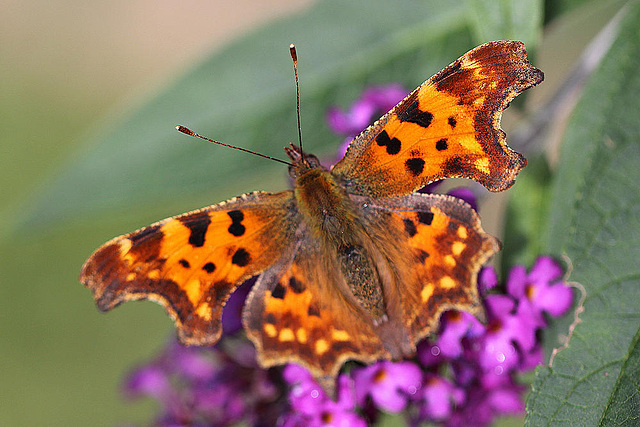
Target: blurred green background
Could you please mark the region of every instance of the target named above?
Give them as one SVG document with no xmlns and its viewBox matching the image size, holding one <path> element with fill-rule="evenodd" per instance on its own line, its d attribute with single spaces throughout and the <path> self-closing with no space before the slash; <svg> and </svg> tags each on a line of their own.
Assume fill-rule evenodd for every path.
<svg viewBox="0 0 640 427">
<path fill-rule="evenodd" d="M 106 316 L 96 310 L 89 292 L 76 279 L 83 262 L 93 250 L 110 238 L 168 216 L 210 204 L 252 189 L 275 190 L 287 185 L 281 168 L 267 164 L 262 172 L 229 181 L 212 179 L 230 172 L 215 168 L 215 161 L 227 162 L 230 154 L 209 146 L 188 143 L 172 127 L 180 122 L 228 143 L 257 147 L 262 153 L 280 155 L 282 146 L 296 137 L 291 69 L 285 40 L 299 42 L 302 89 L 303 133 L 323 120 L 323 108 L 332 102 L 348 105 L 362 87 L 343 92 L 340 86 L 321 92 L 323 72 L 338 80 L 363 82 L 363 74 L 380 83 L 400 73 L 385 62 L 388 54 L 416 36 L 397 31 L 391 42 L 376 44 L 350 36 L 326 34 L 324 47 L 303 48 L 310 37 L 301 30 L 282 33 L 282 41 L 257 50 L 226 51 L 227 69 L 233 71 L 237 58 L 264 70 L 265 81 L 250 84 L 286 83 L 287 105 L 275 104 L 284 111 L 265 134 L 245 142 L 235 129 L 216 131 L 215 111 L 201 111 L 202 104 L 165 109 L 166 118 L 145 107 L 143 117 L 159 117 L 155 130 L 163 140 L 138 135 L 135 124 L 127 121 L 149 100 L 182 100 L 188 105 L 190 92 L 154 97 L 183 77 L 196 64 L 243 35 L 288 16 L 304 16 L 310 20 L 328 19 L 327 9 L 312 9 L 312 2 L 295 0 L 222 2 L 78 1 L 39 2 L 10 0 L 2 2 L 0 17 L 0 181 L 2 200 L 0 204 L 0 355 L 3 385 L 0 392 L 0 425 L 109 425 L 148 420 L 153 407 L 150 402 L 128 404 L 120 395 L 119 387 L 125 372 L 161 348 L 174 327 L 162 309 L 151 303 L 126 304 Z M 618 11 L 623 1 L 548 1 L 545 31 L 531 30 L 532 62 L 546 73 L 545 83 L 529 95 L 528 104 L 532 110 L 541 107 L 559 90 L 585 46 Z M 154 158 L 157 150 L 176 163 L 151 162 L 150 181 L 170 183 L 144 192 L 145 181 L 123 174 L 116 153 L 100 164 L 95 153 L 105 129 L 120 129 L 119 147 L 133 147 L 140 138 L 148 138 L 136 150 L 140 158 Z M 412 88 L 472 47 L 481 35 L 460 27 L 447 45 L 437 44 L 446 55 L 413 71 L 406 60 L 406 86 Z M 211 94 L 211 105 L 240 107 L 253 101 L 245 95 L 225 98 Z M 455 14 L 423 31 L 432 33 L 431 43 L 443 43 L 438 36 L 455 22 Z M 323 62 L 326 51 L 340 52 L 351 64 L 350 68 L 331 68 L 331 61 Z M 341 138 L 331 137 L 323 147 L 309 134 L 310 146 L 322 154 L 333 153 Z M 488 220 L 484 228 L 496 235 L 501 233 L 501 215 L 481 212 Z M 202 175 L 184 175 L 180 170 L 184 163 L 200 170 Z M 203 75 L 201 91 L 207 93 L 207 79 L 214 85 L 216 76 Z M 506 115 L 503 128 L 508 129 L 519 118 Z M 98 186 L 110 166 L 114 171 L 110 181 Z M 236 158 L 232 168 L 247 167 L 245 157 Z M 260 97 L 261 107 L 272 104 L 269 92 Z M 385 71 L 368 76 L 363 70 L 371 66 Z M 333 2 L 335 19 L 344 10 Z M 467 8 L 472 2 L 459 2 L 455 9 Z M 77 185 L 76 197 L 65 198 L 65 191 L 73 192 Z M 270 118 L 251 116 L 253 123 Z M 96 183 L 88 179 L 95 167 Z M 280 64 L 275 68 L 265 67 L 266 62 Z M 92 159 L 82 170 L 83 160 Z M 321 99 L 325 104 L 309 105 Z"/>
<path fill-rule="evenodd" d="M 311 2 L 302 0 L 219 2 L 199 1 L 159 2 L 144 0 L 112 1 L 4 1 L 0 2 L 0 191 L 2 198 L 0 205 L 0 363 L 2 374 L 0 393 L 0 425 L 111 425 L 150 418 L 151 404 L 127 405 L 118 392 L 124 372 L 162 347 L 172 328 L 169 318 L 154 304 L 144 303 L 122 308 L 107 317 L 96 310 L 89 292 L 78 281 L 79 270 L 90 253 L 107 239 L 159 218 L 157 212 L 135 218 L 115 212 L 113 220 L 66 220 L 51 227 L 15 232 L 16 225 L 51 181 L 75 159 L 89 135 L 108 121 L 127 114 L 195 63 L 198 59 L 256 26 L 307 7 Z M 197 206 L 191 205 L 160 214 L 171 215 Z M 172 120 L 162 132 L 176 134 Z M 37 216 L 45 221 L 48 216 L 46 207 Z M 204 170 L 212 165 L 202 164 Z"/>
</svg>

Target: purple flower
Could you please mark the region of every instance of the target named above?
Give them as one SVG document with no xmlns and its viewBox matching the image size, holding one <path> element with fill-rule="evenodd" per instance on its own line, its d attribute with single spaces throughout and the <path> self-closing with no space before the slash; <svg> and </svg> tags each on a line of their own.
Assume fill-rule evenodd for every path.
<svg viewBox="0 0 640 427">
<path fill-rule="evenodd" d="M 288 364 L 283 371 L 283 378 L 291 387 L 289 395 L 289 400 L 293 409 L 299 413 L 311 416 L 317 412 L 317 408 L 323 404 L 328 398 L 322 387 L 316 383 L 310 373 L 304 368 L 296 364 Z"/>
<path fill-rule="evenodd" d="M 124 391 L 129 397 L 134 398 L 144 396 L 152 397 L 158 400 L 163 401 L 170 397 L 172 393 L 171 385 L 168 377 L 165 371 L 160 367 L 154 364 L 141 367 L 133 371 L 128 377 L 124 386 Z"/>
<path fill-rule="evenodd" d="M 353 390 L 353 380 L 347 375 L 340 375 L 338 381 L 337 400 L 332 400 L 314 380 L 308 371 L 304 368 L 294 364 L 289 364 L 284 368 L 283 377 L 292 386 L 289 398 L 292 412 L 284 417 L 284 425 L 289 426 L 366 426 L 365 421 L 355 413 L 355 400 Z"/>
<path fill-rule="evenodd" d="M 485 327 L 472 315 L 468 313 L 455 310 L 452 310 L 445 313 L 442 317 L 443 325 L 442 330 L 437 341 L 437 343 L 443 355 L 452 358 L 459 357 L 462 353 L 462 338 L 466 336 L 469 337 L 477 337 L 481 335 L 485 332 Z"/>
<path fill-rule="evenodd" d="M 523 266 L 516 266 L 511 270 L 507 284 L 507 290 L 509 294 L 518 299 L 526 306 L 533 316 L 537 316 L 542 327 L 545 323 L 541 313 L 546 312 L 554 317 L 558 317 L 566 313 L 571 306 L 573 298 L 572 291 L 561 279 L 563 272 L 559 265 L 550 257 L 543 256 L 538 259 L 528 274 Z"/>
<path fill-rule="evenodd" d="M 216 353 L 204 351 L 200 348 L 196 347 L 187 347 L 178 343 L 177 341 L 172 341 L 167 348 L 163 359 L 168 371 L 179 376 L 191 381 L 209 381 L 218 373 L 222 364 L 220 360 L 216 357 Z"/>
<path fill-rule="evenodd" d="M 234 390 L 228 384 L 222 384 L 216 384 L 216 387 L 207 386 L 206 384 L 202 384 L 195 388 L 192 398 L 193 400 L 193 406 L 192 413 L 197 414 L 201 417 L 209 419 L 219 420 L 223 420 L 228 424 L 241 421 L 243 418 L 247 409 L 245 400 L 242 395 Z"/>
<path fill-rule="evenodd" d="M 477 386 L 469 389 L 467 395 L 464 405 L 459 407 L 446 422 L 447 426 L 455 427 L 476 426 L 486 426 L 493 423 L 496 416 L 506 414 L 522 414 L 524 411 L 524 403 L 522 399 L 522 394 L 525 388 L 516 384 L 509 376 L 505 376 L 503 381 L 491 387 Z"/>
<path fill-rule="evenodd" d="M 389 85 L 371 86 L 363 92 L 360 98 L 353 103 L 348 111 L 342 111 L 335 107 L 329 109 L 327 115 L 327 122 L 330 128 L 337 134 L 345 135 L 346 138 L 339 151 L 339 158 L 343 157 L 348 145 L 352 139 L 362 131 L 376 119 L 399 103 L 408 93 L 400 84 L 390 84 Z"/>
<path fill-rule="evenodd" d="M 502 295 L 489 295 L 485 300 L 489 317 L 489 323 L 486 334 L 482 337 L 480 342 L 479 361 L 485 370 L 493 370 L 497 373 L 504 373 L 518 364 L 520 355 L 514 344 L 518 342 L 525 351 L 531 350 L 535 341 L 535 330 L 532 326 L 532 322 L 526 314 L 514 313 L 515 303 L 510 297 Z"/>
<path fill-rule="evenodd" d="M 223 333 L 226 335 L 231 335 L 241 330 L 242 328 L 241 316 L 243 307 L 247 296 L 256 280 L 256 277 L 248 280 L 237 288 L 230 296 L 225 305 L 222 315 L 222 321 Z"/>
<path fill-rule="evenodd" d="M 540 344 L 539 344 L 528 352 L 524 353 L 520 364 L 519 369 L 525 372 L 530 370 L 543 363 L 544 359 L 544 350 Z"/>
<path fill-rule="evenodd" d="M 155 398 L 160 405 L 160 412 L 155 422 L 156 425 L 196 425 L 225 426 L 241 422 L 273 424 L 284 411 L 285 403 L 277 398 L 284 392 L 284 384 L 273 382 L 268 375 L 268 371 L 257 368 L 254 349 L 248 341 L 226 336 L 225 350 L 214 347 L 203 348 L 195 347 L 185 347 L 173 339 L 165 349 L 152 363 L 133 372 L 126 382 L 125 390 L 130 397 L 145 395 Z"/>
<path fill-rule="evenodd" d="M 422 373 L 420 369 L 415 363 L 407 361 L 400 362 L 381 361 L 372 365 L 356 370 L 353 374 L 356 390 L 356 399 L 362 406 L 369 395 L 375 405 L 381 409 L 393 413 L 401 411 L 405 408 L 410 397 L 418 391 L 422 383 Z"/>
<path fill-rule="evenodd" d="M 366 89 L 362 94 L 359 99 L 352 104 L 348 111 L 342 111 L 335 107 L 331 107 L 328 111 L 327 116 L 327 121 L 332 131 L 338 134 L 351 135 L 355 135 L 362 131 L 366 127 L 371 124 L 376 115 L 381 115 L 391 109 L 405 97 L 408 93 L 400 84 L 391 84 L 387 85 L 373 86 Z"/>
<path fill-rule="evenodd" d="M 427 377 L 420 396 L 423 401 L 420 410 L 420 418 L 426 420 L 441 420 L 450 417 L 456 407 L 464 403 L 466 397 L 462 388 L 457 387 L 450 381 L 438 375 L 430 374 Z"/>
<path fill-rule="evenodd" d="M 486 294 L 490 290 L 494 288 L 498 285 L 498 279 L 497 274 L 495 270 L 492 266 L 486 266 L 481 269 L 478 278 L 478 286 L 481 292 Z"/>
<path fill-rule="evenodd" d="M 420 342 L 417 347 L 417 358 L 423 367 L 428 368 L 432 368 L 437 367 L 441 364 L 446 363 L 449 359 L 444 356 L 441 349 L 437 344 L 433 344 L 429 339 Z"/>
<path fill-rule="evenodd" d="M 477 211 L 478 209 L 477 203 L 477 199 L 475 193 L 470 189 L 466 187 L 456 187 L 447 192 L 450 195 L 463 200 L 469 204 L 473 209 Z"/>
</svg>

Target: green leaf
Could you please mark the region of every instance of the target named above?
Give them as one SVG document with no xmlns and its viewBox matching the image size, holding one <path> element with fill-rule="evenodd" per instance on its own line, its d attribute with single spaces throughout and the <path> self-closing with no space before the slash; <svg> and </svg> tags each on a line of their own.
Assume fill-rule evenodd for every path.
<svg viewBox="0 0 640 427">
<path fill-rule="evenodd" d="M 640 32 L 637 25 L 640 20 L 640 2 L 635 1 L 628 4 L 618 37 L 597 71 L 591 78 L 569 124 L 562 148 L 561 163 L 553 186 L 546 247 L 553 253 L 566 256 L 574 266 L 569 280 L 580 282 L 586 291 L 583 312 L 566 349 L 558 353 L 551 367 L 539 367 L 527 405 L 527 425 L 556 425 L 570 423 L 580 425 L 637 425 L 640 420 L 640 266 L 638 262 L 640 235 L 640 125 L 637 115 L 640 110 Z"/>
<path fill-rule="evenodd" d="M 295 90 L 288 46 L 293 40 L 298 47 L 301 88 L 302 131 L 305 149 L 329 158 L 333 156 L 341 138 L 331 133 L 325 123 L 326 108 L 335 101 L 344 106 L 356 98 L 366 84 L 399 82 L 411 89 L 472 47 L 464 8 L 460 5 L 432 1 L 410 2 L 387 2 L 379 0 L 363 6 L 356 2 L 323 1 L 305 14 L 284 20 L 252 34 L 214 55 L 138 110 L 121 120 L 98 131 L 86 144 L 86 148 L 65 169 L 55 183 L 46 189 L 23 219 L 22 230 L 68 220 L 127 213 L 144 212 L 144 216 L 173 214 L 253 190 L 280 191 L 286 184 L 286 170 L 279 164 L 235 151 L 212 146 L 178 133 L 173 129 L 176 124 L 183 124 L 214 139 L 271 155 L 284 157 L 281 147 L 297 140 L 295 113 Z"/>
<path fill-rule="evenodd" d="M 600 0 L 555 0 L 551 1 L 545 1 L 545 13 L 544 20 L 546 24 L 553 20 L 574 10 L 584 6 L 589 3 L 593 3 L 600 2 Z"/>
<path fill-rule="evenodd" d="M 483 43 L 487 41 L 505 39 L 523 41 L 527 47 L 536 46 L 541 36 L 542 26 L 543 2 L 539 0 L 467 0 L 466 5 L 475 40 L 479 43 Z"/>
</svg>

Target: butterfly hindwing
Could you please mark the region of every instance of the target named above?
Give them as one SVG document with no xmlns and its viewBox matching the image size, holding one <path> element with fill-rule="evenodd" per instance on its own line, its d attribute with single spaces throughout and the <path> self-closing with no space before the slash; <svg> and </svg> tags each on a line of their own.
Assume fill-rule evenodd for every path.
<svg viewBox="0 0 640 427">
<path fill-rule="evenodd" d="M 402 322 L 412 338 L 414 344 L 437 329 L 441 313 L 450 309 L 465 310 L 481 318 L 484 314 L 477 289 L 476 278 L 482 265 L 499 250 L 499 241 L 482 230 L 478 215 L 466 202 L 450 196 L 414 193 L 408 196 L 397 198 L 385 198 L 363 202 L 364 198 L 353 197 L 367 206 L 368 211 L 363 216 L 368 223 L 369 229 L 380 250 L 386 253 L 403 253 L 402 264 L 396 264 L 397 284 L 402 307 Z M 395 236 L 390 240 L 389 229 L 400 231 L 404 236 Z"/>
<path fill-rule="evenodd" d="M 291 191 L 273 194 L 259 192 L 247 194 L 213 206 L 164 220 L 132 233 L 114 239 L 104 245 L 89 258 L 82 269 L 80 280 L 93 291 L 98 306 L 103 312 L 129 300 L 149 299 L 164 305 L 176 323 L 181 340 L 189 344 L 207 345 L 215 343 L 221 335 L 221 311 L 230 293 L 246 279 L 266 269 L 278 259 L 291 243 L 297 224 Z"/>
<path fill-rule="evenodd" d="M 435 180 L 450 177 L 462 177 L 476 180 L 492 191 L 501 191 L 512 185 L 518 172 L 526 163 L 525 159 L 506 145 L 504 134 L 499 128 L 501 114 L 513 98 L 526 89 L 541 82 L 544 74 L 527 62 L 523 43 L 514 41 L 498 41 L 482 45 L 470 51 L 420 86 L 388 113 L 352 141 L 343 159 L 336 164 L 331 171 L 342 179 L 349 191 L 357 194 L 379 197 L 408 194 Z"/>
<path fill-rule="evenodd" d="M 317 379 L 335 377 L 341 365 L 349 359 L 370 363 L 379 358 L 389 357 L 374 329 L 353 301 L 343 292 L 345 285 L 333 258 L 323 254 L 303 239 L 288 261 L 275 266 L 261 276 L 251 292 L 244 309 L 243 320 L 248 335 L 256 345 L 261 365 L 266 367 L 289 362 L 297 363 L 308 368 Z"/>
</svg>

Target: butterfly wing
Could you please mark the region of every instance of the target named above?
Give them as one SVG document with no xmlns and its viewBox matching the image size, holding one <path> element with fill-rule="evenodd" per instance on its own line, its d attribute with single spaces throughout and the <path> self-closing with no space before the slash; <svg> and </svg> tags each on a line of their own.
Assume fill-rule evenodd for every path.
<svg viewBox="0 0 640 427">
<path fill-rule="evenodd" d="M 291 362 L 304 366 L 329 389 L 341 365 L 347 360 L 358 360 L 368 364 L 380 358 L 390 358 L 372 327 L 367 321 L 354 300 L 350 300 L 348 295 L 342 292 L 346 286 L 334 256 L 322 252 L 308 237 L 302 237 L 290 257 L 262 274 L 252 291 L 244 308 L 243 321 L 248 335 L 256 346 L 261 364 L 265 367 Z"/>
<path fill-rule="evenodd" d="M 478 294 L 476 278 L 481 266 L 500 248 L 499 241 L 482 230 L 478 215 L 466 202 L 450 196 L 415 193 L 401 198 L 385 198 L 372 200 L 354 196 L 355 200 L 367 206 L 362 216 L 367 221 L 371 236 L 380 250 L 385 254 L 404 253 L 394 265 L 397 278 L 397 299 L 401 304 L 402 321 L 414 343 L 436 331 L 441 313 L 447 310 L 456 309 L 467 311 L 482 319 L 484 312 Z"/>
<path fill-rule="evenodd" d="M 147 299 L 161 303 L 176 322 L 180 339 L 187 344 L 208 345 L 215 343 L 221 335 L 221 317 L 222 309 L 230 293 L 246 279 L 263 271 L 276 261 L 291 243 L 298 221 L 292 191 L 273 194 L 261 192 L 247 194 L 216 205 L 164 220 L 129 234 L 115 238 L 98 249 L 83 266 L 80 279 L 93 293 L 98 306 L 103 311 L 109 310 L 125 301 Z"/>
<path fill-rule="evenodd" d="M 352 141 L 344 157 L 332 169 L 351 193 L 379 197 L 408 194 L 435 180 L 448 177 L 462 177 L 476 180 L 492 191 L 501 191 L 512 185 L 518 172 L 526 163 L 525 159 L 506 145 L 504 133 L 499 127 L 502 112 L 513 98 L 526 89 L 543 81 L 543 73 L 527 62 L 524 44 L 514 41 L 497 41 L 482 45 L 470 51 L 424 83 L 384 116 Z"/>
</svg>

